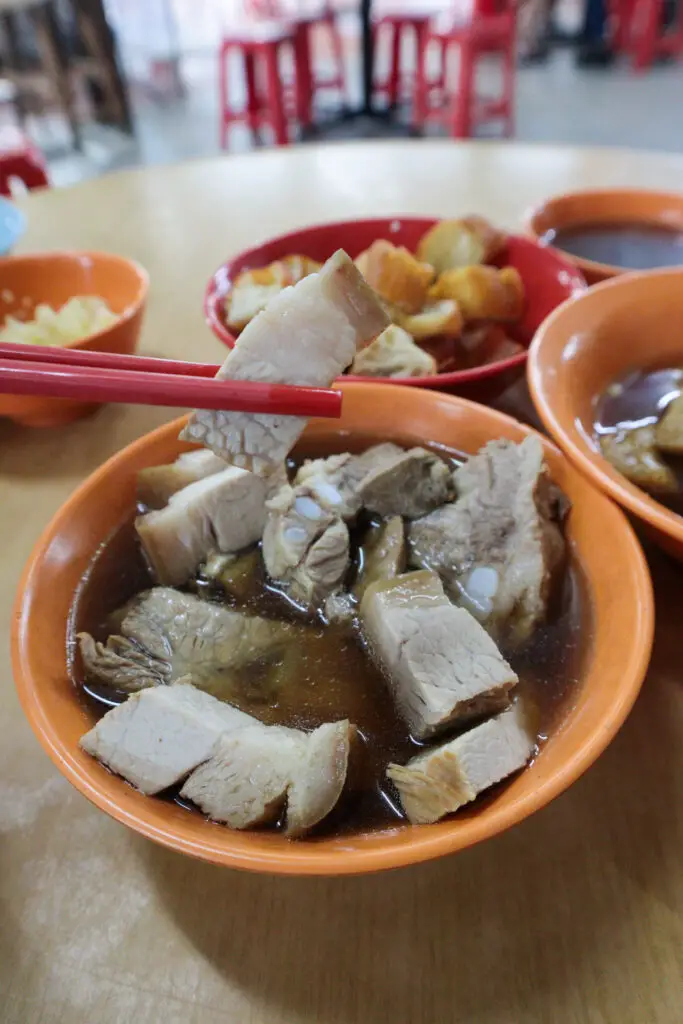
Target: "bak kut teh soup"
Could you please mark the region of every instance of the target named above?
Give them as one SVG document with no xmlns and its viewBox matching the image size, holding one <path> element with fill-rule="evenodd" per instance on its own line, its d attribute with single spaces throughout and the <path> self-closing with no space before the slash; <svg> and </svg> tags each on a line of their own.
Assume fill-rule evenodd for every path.
<svg viewBox="0 0 683 1024">
<path fill-rule="evenodd" d="M 72 673 L 95 727 L 82 740 L 84 748 L 145 793 L 176 801 L 232 827 L 281 829 L 289 835 L 341 834 L 435 820 L 456 811 L 527 763 L 572 702 L 591 628 L 581 580 L 563 538 L 566 503 L 547 475 L 539 441 L 495 442 L 468 461 L 457 451 L 378 444 L 358 435 L 321 448 L 301 447 L 267 494 L 253 474 L 226 466 L 204 449 L 183 455 L 174 465 L 142 471 L 137 484 L 141 504 L 100 548 L 75 599 L 71 624 Z M 243 516 L 250 486 L 264 509 L 252 542 L 229 554 L 215 549 L 220 538 L 226 547 L 230 525 L 217 521 L 211 495 L 221 494 L 221 507 Z M 197 543 L 197 520 L 212 520 L 209 548 L 189 570 L 186 551 Z M 532 574 L 520 584 L 518 568 L 530 553 L 537 556 Z M 437 782 L 433 774 L 446 766 L 455 773 Z"/>
<path fill-rule="evenodd" d="M 596 437 L 603 455 L 615 469 L 676 513 L 683 514 L 683 368 L 664 368 L 663 369 L 636 371 L 613 383 L 598 402 L 595 425 Z"/>
</svg>

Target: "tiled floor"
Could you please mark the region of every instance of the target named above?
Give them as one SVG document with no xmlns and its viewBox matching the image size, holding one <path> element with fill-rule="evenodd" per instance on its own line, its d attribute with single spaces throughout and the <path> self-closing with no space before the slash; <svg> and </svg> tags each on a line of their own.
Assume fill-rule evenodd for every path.
<svg viewBox="0 0 683 1024">
<path fill-rule="evenodd" d="M 517 136 L 520 140 L 627 146 L 683 151 L 683 64 L 656 68 L 644 75 L 634 75 L 628 66 L 621 64 L 608 71 L 577 71 L 568 50 L 559 50 L 547 66 L 518 71 Z M 74 154 L 64 150 L 64 131 L 57 118 L 38 127 L 38 137 L 49 156 L 54 184 L 69 184 L 84 177 L 140 163 L 157 164 L 210 155 L 218 152 L 217 131 L 216 61 L 209 35 L 218 31 L 216 0 L 206 0 L 196 8 L 197 22 L 182 21 L 168 37 L 167 53 L 146 51 L 140 33 L 123 44 L 124 61 L 133 76 L 140 77 L 149 61 L 179 48 L 182 54 L 179 65 L 187 93 L 183 99 L 164 99 L 137 85 L 133 89 L 136 130 L 135 142 L 99 128 L 88 130 L 84 155 Z M 346 43 L 349 82 L 354 83 L 352 101 L 357 99 L 360 77 L 355 14 L 349 12 L 342 20 Z M 236 127 L 231 140 L 231 149 L 239 150 L 251 145 L 246 132 Z M 495 77 L 494 69 L 484 69 L 484 85 Z M 236 73 L 235 90 L 241 91 L 241 83 Z M 125 0 L 117 1 L 125 9 Z"/>
</svg>

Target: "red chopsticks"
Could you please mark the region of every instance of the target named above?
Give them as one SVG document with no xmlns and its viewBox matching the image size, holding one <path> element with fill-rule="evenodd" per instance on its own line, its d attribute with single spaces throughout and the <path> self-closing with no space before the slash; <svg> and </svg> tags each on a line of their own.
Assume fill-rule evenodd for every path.
<svg viewBox="0 0 683 1024">
<path fill-rule="evenodd" d="M 341 415 L 342 394 L 336 390 L 244 381 L 214 379 L 218 366 L 120 354 L 17 344 L 0 344 L 0 394 L 26 394 L 83 401 L 141 404 L 293 416 L 335 418 Z"/>
</svg>

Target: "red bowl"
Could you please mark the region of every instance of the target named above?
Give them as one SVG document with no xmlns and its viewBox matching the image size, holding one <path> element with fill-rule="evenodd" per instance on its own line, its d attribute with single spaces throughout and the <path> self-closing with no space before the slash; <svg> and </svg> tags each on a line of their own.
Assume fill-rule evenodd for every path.
<svg viewBox="0 0 683 1024">
<path fill-rule="evenodd" d="M 231 349 L 237 340 L 225 324 L 223 316 L 224 302 L 234 280 L 243 271 L 265 266 L 290 254 L 305 255 L 321 263 L 340 247 L 353 259 L 378 239 L 385 238 L 414 252 L 422 236 L 438 221 L 434 217 L 397 217 L 329 223 L 301 229 L 278 237 L 245 251 L 220 266 L 209 281 L 204 298 L 204 315 L 213 333 Z M 570 261 L 560 254 L 524 237 L 512 235 L 496 262 L 498 266 L 511 265 L 519 271 L 525 285 L 526 307 L 522 321 L 511 333 L 515 340 L 527 346 L 543 320 L 561 303 L 587 287 L 583 276 Z M 523 352 L 509 358 L 474 368 L 415 378 L 366 378 L 349 375 L 344 378 L 438 389 L 485 401 L 492 401 L 523 374 L 528 354 Z"/>
</svg>

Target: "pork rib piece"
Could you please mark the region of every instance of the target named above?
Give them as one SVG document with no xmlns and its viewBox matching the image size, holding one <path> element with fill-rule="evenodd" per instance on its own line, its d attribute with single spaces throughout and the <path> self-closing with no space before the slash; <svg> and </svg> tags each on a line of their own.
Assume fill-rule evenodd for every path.
<svg viewBox="0 0 683 1024">
<path fill-rule="evenodd" d="M 360 487 L 364 479 L 371 473 L 393 462 L 403 454 L 403 449 L 393 443 L 387 442 L 373 446 L 360 455 L 348 453 L 305 461 L 294 478 L 294 486 L 305 486 L 310 494 L 323 508 L 348 522 L 354 519 L 362 506 Z"/>
<path fill-rule="evenodd" d="M 432 823 L 473 800 L 482 792 L 524 766 L 533 754 L 535 742 L 524 720 L 523 711 L 518 702 L 501 714 L 475 727 L 449 742 L 420 754 L 403 766 L 390 764 L 385 774 L 397 787 L 403 807 L 411 824 Z"/>
<path fill-rule="evenodd" d="M 199 688 L 215 690 L 221 681 L 226 695 L 231 695 L 233 673 L 262 661 L 278 657 L 287 643 L 293 642 L 303 626 L 253 616 L 168 588 L 158 587 L 139 595 L 119 613 L 119 633 L 108 636 L 106 644 L 96 641 L 87 633 L 79 633 L 80 648 L 87 676 L 126 692 L 166 684 L 188 675 Z"/>
<path fill-rule="evenodd" d="M 328 260 L 319 272 L 282 291 L 247 325 L 218 373 L 217 378 L 327 387 L 351 364 L 356 353 L 388 326 L 389 320 L 377 297 L 347 255 L 340 250 Z M 232 464 L 266 475 L 281 464 L 303 431 L 307 420 L 298 417 L 196 410 L 181 435 L 184 439 L 205 445 Z"/>
<path fill-rule="evenodd" d="M 459 598 L 493 633 L 504 632 L 516 643 L 525 641 L 545 615 L 552 584 L 564 557 L 564 541 L 560 526 L 563 496 L 549 478 L 540 440 L 532 435 L 518 445 L 506 440 L 492 441 L 455 472 L 458 500 L 410 523 L 407 532 L 409 564 L 437 571 L 454 597 Z"/>
<path fill-rule="evenodd" d="M 383 667 L 398 707 L 416 739 L 425 739 L 451 726 L 504 708 L 510 701 L 510 691 L 518 681 L 517 675 L 503 657 L 493 640 L 469 612 L 452 604 L 445 595 L 438 575 L 427 571 L 419 571 L 376 583 L 368 588 L 361 603 L 360 616 L 372 652 Z"/>
<path fill-rule="evenodd" d="M 171 686 L 140 691 L 107 713 L 80 741 L 80 747 L 147 795 L 157 794 L 179 782 L 211 755 L 220 737 L 227 732 L 253 725 L 256 719 L 180 681 Z"/>
<path fill-rule="evenodd" d="M 441 458 L 421 447 L 416 447 L 399 454 L 394 460 L 372 470 L 361 482 L 359 493 L 362 505 L 371 511 L 385 517 L 396 515 L 411 519 L 425 515 L 451 499 L 454 493 L 451 470 Z"/>
</svg>

